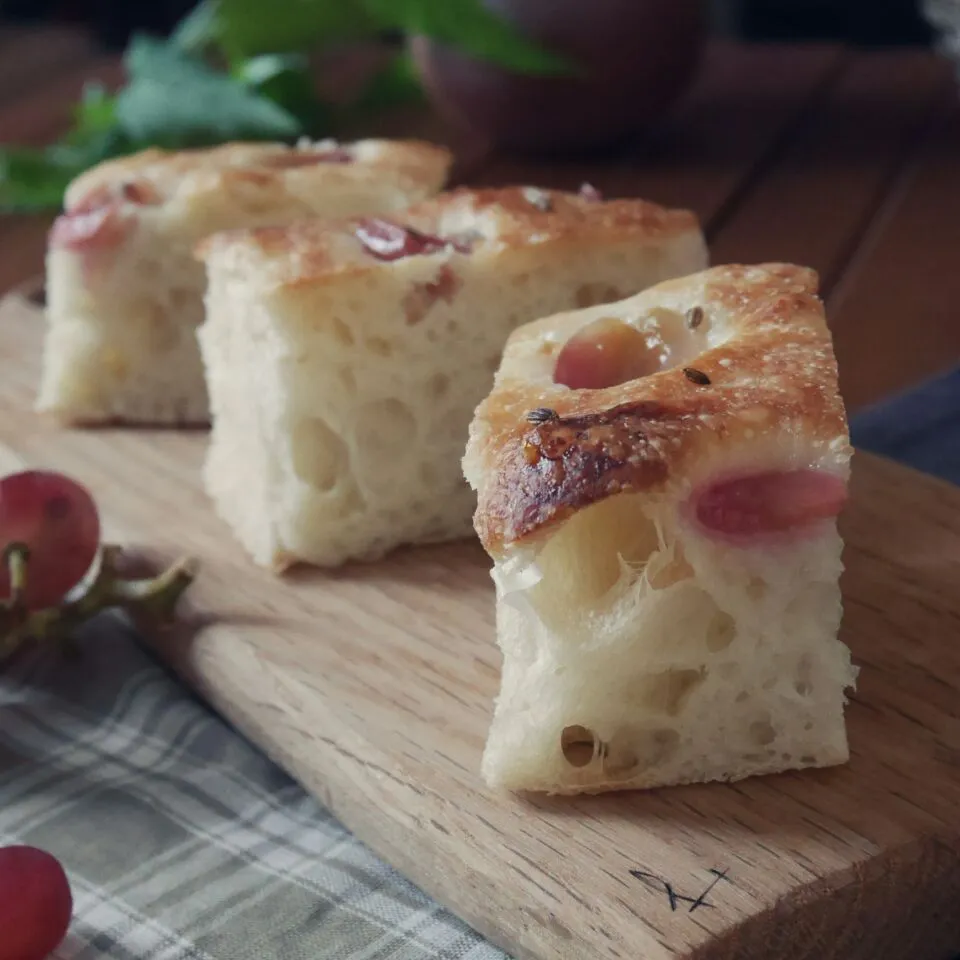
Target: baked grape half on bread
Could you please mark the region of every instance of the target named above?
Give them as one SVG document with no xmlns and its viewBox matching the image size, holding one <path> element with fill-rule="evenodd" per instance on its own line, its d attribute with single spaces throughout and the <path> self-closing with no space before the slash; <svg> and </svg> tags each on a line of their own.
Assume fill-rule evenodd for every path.
<svg viewBox="0 0 960 960">
<path fill-rule="evenodd" d="M 851 451 L 833 351 L 814 272 L 793 265 L 721 266 L 656 286 L 619 303 L 553 316 L 520 328 L 509 338 L 493 392 L 477 409 L 464 462 L 465 474 L 478 494 L 475 528 L 494 563 L 498 640 L 504 657 L 501 687 L 483 759 L 487 783 L 512 790 L 578 793 L 747 777 L 786 769 L 840 764 L 849 758 L 844 715 L 845 692 L 856 680 L 847 647 L 838 639 L 842 542 L 835 521 L 845 499 Z"/>
<path fill-rule="evenodd" d="M 104 163 L 80 175 L 67 190 L 64 214 L 55 222 L 49 236 L 47 264 L 47 332 L 37 408 L 73 424 L 115 421 L 184 424 L 209 422 L 208 401 L 195 331 L 203 317 L 204 270 L 192 254 L 198 241 L 216 230 L 286 223 L 308 216 L 344 216 L 392 211 L 436 194 L 444 185 L 452 157 L 446 149 L 417 141 L 364 140 L 352 143 L 304 142 L 298 145 L 233 143 L 210 149 L 167 152 L 155 148 Z"/>
<path fill-rule="evenodd" d="M 281 568 L 299 560 L 330 567 L 352 559 L 371 560 L 400 545 L 469 537 L 475 500 L 459 468 L 473 411 L 491 387 L 504 342 L 514 327 L 558 310 L 610 300 L 706 265 L 706 248 L 695 216 L 638 200 L 600 200 L 592 189 L 580 195 L 517 187 L 498 190 L 454 190 L 419 205 L 392 219 L 351 219 L 335 224 L 313 221 L 286 227 L 218 234 L 202 245 L 209 278 L 206 319 L 200 331 L 214 418 L 204 481 L 217 509 L 258 563 Z"/>
</svg>

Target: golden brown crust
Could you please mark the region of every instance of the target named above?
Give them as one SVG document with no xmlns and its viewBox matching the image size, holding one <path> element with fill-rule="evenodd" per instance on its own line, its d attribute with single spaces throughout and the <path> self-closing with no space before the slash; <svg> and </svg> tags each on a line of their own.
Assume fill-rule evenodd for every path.
<svg viewBox="0 0 960 960">
<path fill-rule="evenodd" d="M 486 549 L 496 557 L 507 546 L 537 535 L 588 505 L 618 492 L 665 492 L 684 483 L 697 462 L 728 445 L 754 443 L 786 431 L 827 444 L 847 436 L 845 412 L 837 388 L 836 365 L 813 270 L 784 264 L 755 266 L 727 265 L 668 282 L 603 310 L 627 318 L 655 308 L 661 290 L 687 310 L 699 306 L 708 321 L 695 324 L 706 349 L 680 366 L 609 388 L 577 390 L 523 379 L 515 356 L 535 350 L 537 343 L 555 353 L 562 341 L 551 343 L 551 333 L 562 328 L 568 337 L 576 327 L 577 313 L 548 318 L 518 329 L 507 344 L 497 387 L 477 411 L 467 456 L 479 498 L 474 524 Z M 707 330 L 713 325 L 715 343 L 725 330 L 724 341 L 710 348 Z"/>
<path fill-rule="evenodd" d="M 132 155 L 107 161 L 83 173 L 71 183 L 66 195 L 66 208 L 71 209 L 96 190 L 139 181 L 149 183 L 165 200 L 180 192 L 190 193 L 229 188 L 231 182 L 241 182 L 266 188 L 281 189 L 293 180 L 320 175 L 335 182 L 346 182 L 388 173 L 399 184 L 426 182 L 440 188 L 445 181 L 452 161 L 451 153 L 443 147 L 417 140 L 367 140 L 339 145 L 332 141 L 298 144 L 233 142 L 210 148 L 173 151 L 151 148 Z M 314 164 L 306 162 L 310 157 L 334 149 L 342 149 L 355 155 L 355 162 Z"/>
<path fill-rule="evenodd" d="M 699 231 L 698 220 L 690 211 L 668 209 L 640 199 L 621 199 L 602 202 L 590 201 L 575 194 L 521 187 L 495 189 L 456 188 L 409 207 L 403 214 L 385 214 L 382 218 L 426 233 L 449 237 L 467 237 L 477 252 L 483 247 L 500 249 L 545 244 L 568 239 L 588 248 L 593 237 L 603 237 L 605 244 L 620 237 L 638 242 L 659 243 L 672 236 Z M 302 220 L 287 226 L 223 232 L 205 241 L 196 250 L 200 259 L 238 254 L 273 263 L 279 272 L 278 283 L 292 285 L 313 282 L 358 266 L 371 267 L 378 263 L 354 237 L 362 217 L 334 221 L 318 219 Z M 544 209 L 543 195 L 549 201 Z"/>
<path fill-rule="evenodd" d="M 621 232 L 648 237 L 653 241 L 699 229 L 698 219 L 691 211 L 670 209 L 642 199 L 614 199 L 596 202 L 574 193 L 532 187 L 514 186 L 503 188 L 474 189 L 463 187 L 448 191 L 412 207 L 405 218 L 412 226 L 431 232 L 460 215 L 486 221 L 486 229 L 505 245 L 528 244 L 535 235 L 539 243 L 569 235 L 580 237 L 584 231 L 601 233 L 607 236 Z"/>
</svg>

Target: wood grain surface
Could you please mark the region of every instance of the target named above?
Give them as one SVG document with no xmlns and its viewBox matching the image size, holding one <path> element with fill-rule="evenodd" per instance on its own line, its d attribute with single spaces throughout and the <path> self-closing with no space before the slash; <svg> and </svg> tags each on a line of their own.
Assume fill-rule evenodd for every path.
<svg viewBox="0 0 960 960">
<path fill-rule="evenodd" d="M 848 714 L 852 759 L 847 767 L 718 784 L 580 799 L 526 798 L 490 793 L 479 780 L 478 764 L 499 676 L 487 558 L 474 542 L 399 552 L 384 562 L 327 573 L 301 571 L 282 579 L 252 566 L 211 510 L 198 479 L 206 436 L 201 432 L 61 429 L 31 414 L 43 322 L 36 308 L 10 297 L 0 311 L 0 471 L 27 463 L 64 469 L 90 486 L 104 510 L 108 537 L 170 555 L 186 550 L 203 564 L 177 631 L 152 638 L 159 653 L 219 711 L 298 779 L 378 853 L 512 955 L 543 960 L 598 958 L 941 960 L 960 948 L 960 606 L 960 490 L 860 453 L 855 462 L 852 503 L 842 522 L 847 540 L 843 634 L 863 672 Z"/>
</svg>

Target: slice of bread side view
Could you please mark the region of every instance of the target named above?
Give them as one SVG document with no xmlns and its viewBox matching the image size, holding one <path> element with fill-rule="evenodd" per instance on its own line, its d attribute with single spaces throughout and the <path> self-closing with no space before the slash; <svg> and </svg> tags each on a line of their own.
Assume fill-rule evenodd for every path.
<svg viewBox="0 0 960 960">
<path fill-rule="evenodd" d="M 482 764 L 487 783 L 510 790 L 579 793 L 738 778 L 788 769 L 839 764 L 849 759 L 843 705 L 856 676 L 847 647 L 838 639 L 842 542 L 835 521 L 845 499 L 851 450 L 830 335 L 813 271 L 785 264 L 720 266 L 654 287 L 621 302 L 546 318 L 516 330 L 508 340 L 494 389 L 477 409 L 464 462 L 465 475 L 479 495 L 474 525 L 494 563 L 498 640 L 504 657 L 502 683 Z"/>
<path fill-rule="evenodd" d="M 362 140 L 353 143 L 305 142 L 298 145 L 234 143 L 208 149 L 170 152 L 154 149 L 104 163 L 82 174 L 68 187 L 64 212 L 50 230 L 47 259 L 47 330 L 37 408 L 73 425 L 112 422 L 171 424 L 207 424 L 209 417 L 208 401 L 195 330 L 203 318 L 204 269 L 192 254 L 198 241 L 217 230 L 287 223 L 309 216 L 339 217 L 397 210 L 436 194 L 445 184 L 452 157 L 446 149 L 417 141 Z"/>
<path fill-rule="evenodd" d="M 638 200 L 600 201 L 593 190 L 580 195 L 518 188 L 450 191 L 391 218 L 299 223 L 288 227 L 226 233 L 210 238 L 200 250 L 209 274 L 206 319 L 199 333 L 212 402 L 213 426 L 204 482 L 216 508 L 258 563 L 281 568 L 298 561 L 328 566 L 377 558 L 400 544 L 432 542 L 469 536 L 475 500 L 459 468 L 473 410 L 491 387 L 504 342 L 516 326 L 563 309 L 617 299 L 666 278 L 702 268 L 707 261 L 703 238 L 695 216 Z"/>
</svg>

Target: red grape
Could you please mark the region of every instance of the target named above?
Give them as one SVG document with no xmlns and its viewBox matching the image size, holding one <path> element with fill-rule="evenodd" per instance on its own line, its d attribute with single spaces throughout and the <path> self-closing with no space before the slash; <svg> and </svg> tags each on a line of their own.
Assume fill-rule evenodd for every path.
<svg viewBox="0 0 960 960">
<path fill-rule="evenodd" d="M 69 216 L 90 213 L 114 202 L 115 198 L 112 190 L 107 185 L 99 185 L 75 200 L 72 204 L 67 205 L 66 212 Z"/>
<path fill-rule="evenodd" d="M 51 228 L 49 242 L 52 247 L 78 251 L 108 250 L 118 246 L 124 238 L 130 226 L 130 221 L 122 215 L 118 201 L 103 206 L 99 206 L 87 212 L 67 213 L 57 217 Z"/>
<path fill-rule="evenodd" d="M 842 478 L 818 470 L 805 469 L 789 471 L 772 471 L 720 481 L 701 492 L 695 497 L 695 514 L 700 524 L 710 532 L 737 537 L 745 537 L 786 532 L 837 516 L 846 498 L 846 485 Z"/>
<path fill-rule="evenodd" d="M 43 471 L 27 471 L 0 478 L 0 550 L 15 542 L 21 542 L 29 548 L 24 602 L 32 610 L 56 605 L 88 573 L 98 554 L 100 538 L 99 516 L 95 503 L 86 489 L 67 477 L 56 473 Z M 0 563 L 0 597 L 10 597 L 9 569 L 5 563 Z"/>
<path fill-rule="evenodd" d="M 298 152 L 290 151 L 265 158 L 260 162 L 268 167 L 285 169 L 323 164 L 349 164 L 354 162 L 354 157 L 348 150 L 341 148 L 327 148 L 329 149 Z"/>
<path fill-rule="evenodd" d="M 66 213 L 70 216 L 88 214 L 106 207 L 115 206 L 122 200 L 132 204 L 142 206 L 159 204 L 162 200 L 160 193 L 148 180 L 128 180 L 117 186 L 99 185 L 67 206 Z"/>
<path fill-rule="evenodd" d="M 566 342 L 558 355 L 553 381 L 575 389 L 599 389 L 610 387 L 652 374 L 660 368 L 659 360 L 648 347 L 644 335 L 633 326 L 611 316 L 597 320 L 583 327 Z"/>
<path fill-rule="evenodd" d="M 132 180 L 124 182 L 120 188 L 120 194 L 125 201 L 141 206 L 158 205 L 162 202 L 162 196 L 153 184 L 145 180 Z"/>
<path fill-rule="evenodd" d="M 459 238 L 446 238 L 427 233 L 378 218 L 367 218 L 356 228 L 356 236 L 370 254 L 380 260 L 391 261 L 417 255 L 435 253 L 449 246 L 462 253 L 470 253 L 470 245 Z"/>
<path fill-rule="evenodd" d="M 160 204 L 163 198 L 155 186 L 148 180 L 127 180 L 118 187 L 101 184 L 76 199 L 52 224 L 49 240 L 51 246 L 79 252 L 109 250 L 119 245 L 133 226 L 133 222 L 123 205 L 148 206 Z"/>
<path fill-rule="evenodd" d="M 0 960 L 43 960 L 62 942 L 70 922 L 73 906 L 72 894 L 66 874 L 57 859 L 45 851 L 29 846 L 0 847 Z"/>
</svg>

